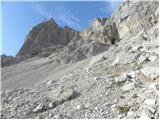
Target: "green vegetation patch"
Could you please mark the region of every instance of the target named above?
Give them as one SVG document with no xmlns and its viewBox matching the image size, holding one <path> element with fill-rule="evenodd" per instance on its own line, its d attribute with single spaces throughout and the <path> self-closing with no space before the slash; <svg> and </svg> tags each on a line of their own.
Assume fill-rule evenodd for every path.
<svg viewBox="0 0 160 120">
<path fill-rule="evenodd" d="M 119 112 L 123 114 L 127 114 L 131 107 L 132 106 L 125 105 L 123 106 L 118 106 L 118 108 L 117 108 Z"/>
</svg>

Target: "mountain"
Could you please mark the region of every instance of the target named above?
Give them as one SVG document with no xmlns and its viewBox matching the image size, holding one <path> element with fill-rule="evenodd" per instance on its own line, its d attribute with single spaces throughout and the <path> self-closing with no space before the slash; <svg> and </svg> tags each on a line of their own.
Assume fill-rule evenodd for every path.
<svg viewBox="0 0 160 120">
<path fill-rule="evenodd" d="M 12 56 L 8 56 L 4 54 L 2 55 L 1 56 L 1 65 L 2 67 L 11 65 L 16 64 L 20 62 L 19 60 Z"/>
<path fill-rule="evenodd" d="M 23 59 L 32 57 L 37 55 L 41 56 L 43 51 L 43 50 L 49 48 L 50 50 L 53 46 L 53 52 L 55 47 L 56 48 L 62 47 L 62 48 L 72 40 L 70 39 L 73 39 L 74 35 L 77 39 L 79 36 L 79 32 L 68 27 L 64 27 L 64 28 L 59 27 L 53 19 L 51 19 L 47 21 L 44 21 L 41 23 L 32 28 L 32 29 L 27 36 L 26 35 L 25 41 L 22 47 L 18 53 L 17 53 L 16 57 L 20 59 Z"/>
<path fill-rule="evenodd" d="M 131 1 L 127 0 L 122 3 L 117 10 L 113 13 L 111 17 L 105 18 L 95 18 L 92 23 L 91 27 L 86 29 L 82 32 L 74 30 L 70 28 L 60 28 L 53 19 L 41 23 L 36 26 L 29 32 L 23 45 L 16 57 L 18 59 L 22 61 L 17 64 L 11 65 L 7 67 L 3 67 L 1 81 L 2 85 L 1 100 L 2 105 L 1 114 L 1 118 L 17 118 L 60 119 L 71 119 L 76 118 L 83 119 L 93 118 L 97 119 L 101 118 L 110 119 L 159 119 L 159 43 L 158 45 L 159 30 L 158 26 L 159 20 L 159 1 Z"/>
<path fill-rule="evenodd" d="M 51 55 L 51 58 L 62 63 L 72 63 L 89 57 L 95 55 L 108 49 L 108 48 L 111 44 L 109 39 L 115 39 L 115 41 L 118 41 L 118 33 L 116 32 L 116 28 L 115 24 L 111 25 L 106 29 L 104 28 L 107 28 L 100 23 L 103 21 L 99 20 L 102 18 L 97 18 L 93 23 L 91 30 L 87 30 L 86 34 L 86 30 L 82 32 L 77 31 L 70 28 L 66 27 L 63 28 L 58 26 L 54 20 L 52 19 L 43 22 L 39 24 L 34 27 L 33 28 L 26 37 L 23 45 L 19 52 L 17 53 L 16 57 L 21 60 L 23 60 L 37 56 L 42 57 L 47 57 Z M 94 25 L 94 22 L 98 21 L 101 26 L 100 31 L 99 29 L 95 30 L 97 26 Z M 53 58 L 53 54 L 54 55 L 58 53 L 58 58 L 57 56 Z M 87 33 L 88 37 L 85 36 Z"/>
</svg>

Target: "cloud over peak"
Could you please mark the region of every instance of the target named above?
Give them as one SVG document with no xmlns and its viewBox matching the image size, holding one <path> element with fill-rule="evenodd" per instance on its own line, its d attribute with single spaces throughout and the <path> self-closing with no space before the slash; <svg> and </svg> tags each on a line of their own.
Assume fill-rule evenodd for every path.
<svg viewBox="0 0 160 120">
<path fill-rule="evenodd" d="M 36 2 L 32 4 L 34 9 L 39 15 L 43 16 L 43 17 L 48 19 L 53 17 L 55 20 L 58 20 L 71 27 L 77 28 L 81 28 L 80 23 L 80 19 L 73 14 L 70 10 L 65 8 L 66 7 L 60 6 L 62 7 L 57 7 L 53 8 L 53 10 L 52 11 L 47 9 L 42 3 Z"/>
</svg>

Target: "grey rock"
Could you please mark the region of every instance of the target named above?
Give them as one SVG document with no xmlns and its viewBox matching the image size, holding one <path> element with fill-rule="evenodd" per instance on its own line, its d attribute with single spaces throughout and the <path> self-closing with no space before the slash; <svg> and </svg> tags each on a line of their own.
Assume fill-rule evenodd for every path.
<svg viewBox="0 0 160 120">
<path fill-rule="evenodd" d="M 42 112 L 43 110 L 44 105 L 42 104 L 40 104 L 32 111 L 36 113 L 37 112 Z"/>
<path fill-rule="evenodd" d="M 145 104 L 150 105 L 154 105 L 156 103 L 156 99 L 146 99 L 144 102 Z"/>
<path fill-rule="evenodd" d="M 141 70 L 144 75 L 152 79 L 155 79 L 159 77 L 159 71 L 158 73 L 159 69 L 158 67 L 148 66 L 146 67 L 145 67 Z"/>
<path fill-rule="evenodd" d="M 155 114 L 156 110 L 156 107 L 154 106 L 149 106 L 148 109 L 152 114 Z"/>
<path fill-rule="evenodd" d="M 4 54 L 2 55 L 1 56 L 1 66 L 3 67 L 15 64 L 18 64 L 20 62 L 17 58 L 12 56 L 8 56 Z"/>
</svg>

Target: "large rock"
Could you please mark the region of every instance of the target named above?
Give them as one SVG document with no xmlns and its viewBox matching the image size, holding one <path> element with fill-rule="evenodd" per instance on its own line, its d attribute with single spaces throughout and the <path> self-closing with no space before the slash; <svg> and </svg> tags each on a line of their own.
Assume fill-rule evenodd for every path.
<svg viewBox="0 0 160 120">
<path fill-rule="evenodd" d="M 152 27 L 153 27 L 154 24 L 158 22 L 158 14 L 154 11 L 158 11 L 157 10 L 159 6 L 158 1 L 154 0 L 156 1 L 126 1 L 121 5 L 117 11 L 115 11 L 111 18 L 116 24 L 118 26 L 117 29 L 119 34 L 119 38 L 121 39 L 126 38 L 130 38 L 130 37 L 135 35 L 141 31 L 143 29 L 148 29 Z"/>
<path fill-rule="evenodd" d="M 82 38 L 86 39 L 100 43 L 111 45 L 117 43 L 115 42 L 119 41 L 119 36 L 116 25 L 114 22 L 112 22 L 110 18 L 96 18 L 92 23 L 92 27 L 81 32 L 81 34 Z"/>
<path fill-rule="evenodd" d="M 144 75 L 152 79 L 157 79 L 159 76 L 159 68 L 158 67 L 148 66 L 146 67 L 145 67 L 141 70 Z"/>
</svg>

